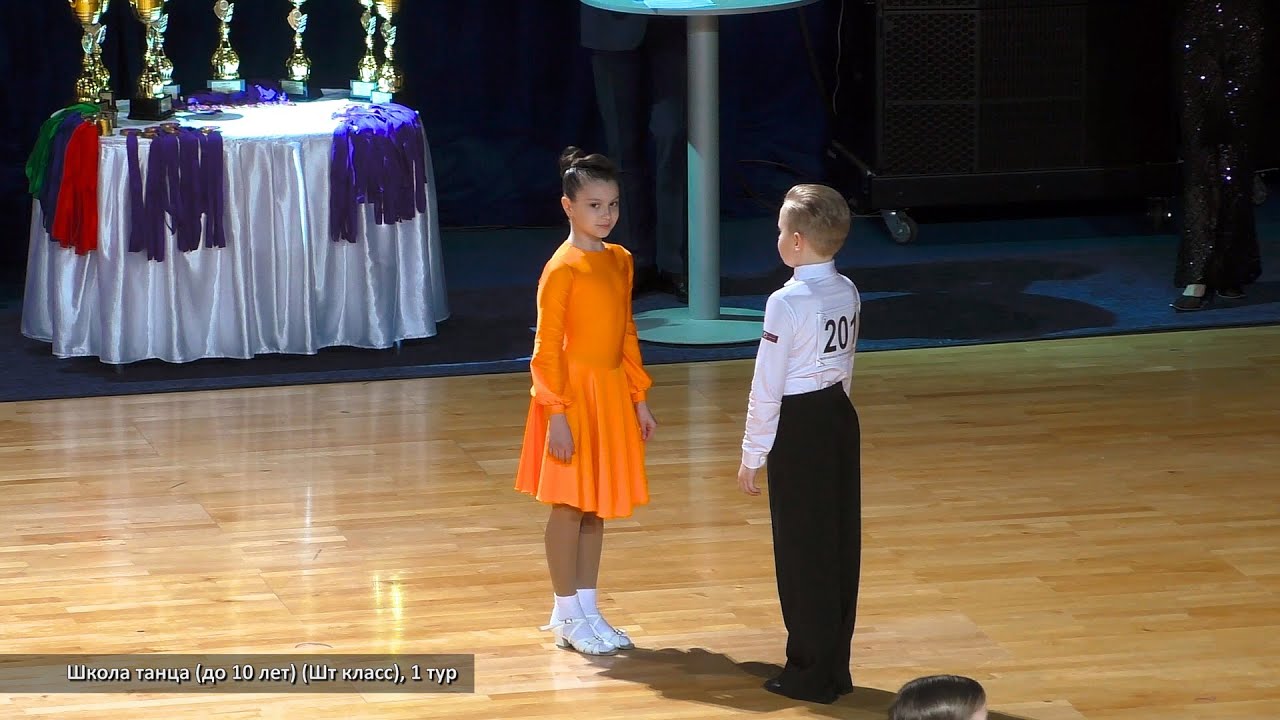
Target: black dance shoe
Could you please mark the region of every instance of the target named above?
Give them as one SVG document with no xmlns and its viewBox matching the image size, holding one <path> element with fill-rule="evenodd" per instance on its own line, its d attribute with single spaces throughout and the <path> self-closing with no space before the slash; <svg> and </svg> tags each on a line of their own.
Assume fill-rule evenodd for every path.
<svg viewBox="0 0 1280 720">
<path fill-rule="evenodd" d="M 1170 306 L 1178 312 L 1191 312 L 1205 309 L 1209 303 L 1208 295 L 1200 297 L 1188 295 L 1180 295 Z"/>
<path fill-rule="evenodd" d="M 838 694 L 833 691 L 819 694 L 800 693 L 786 686 L 777 678 L 773 678 L 764 682 L 763 687 L 766 691 L 796 700 L 824 704 L 833 704 L 838 698 Z"/>
</svg>

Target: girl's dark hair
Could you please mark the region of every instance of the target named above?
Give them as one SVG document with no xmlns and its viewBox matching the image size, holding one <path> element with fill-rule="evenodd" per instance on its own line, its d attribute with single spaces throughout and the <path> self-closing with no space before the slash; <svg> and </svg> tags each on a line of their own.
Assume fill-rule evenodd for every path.
<svg viewBox="0 0 1280 720">
<path fill-rule="evenodd" d="M 606 156 L 599 154 L 588 154 L 576 147 L 570 146 L 561 153 L 559 161 L 564 195 L 571 200 L 575 199 L 578 192 L 587 183 L 595 181 L 608 181 L 617 182 L 617 171 L 615 166 Z"/>
<path fill-rule="evenodd" d="M 889 710 L 889 720 L 968 720 L 983 707 L 986 701 L 985 691 L 981 684 L 971 678 L 953 675 L 934 675 L 915 679 L 902 686 Z"/>
</svg>

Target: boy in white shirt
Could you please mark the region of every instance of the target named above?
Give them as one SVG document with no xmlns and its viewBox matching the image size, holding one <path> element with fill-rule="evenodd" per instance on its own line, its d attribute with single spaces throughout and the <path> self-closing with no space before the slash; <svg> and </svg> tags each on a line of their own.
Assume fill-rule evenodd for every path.
<svg viewBox="0 0 1280 720">
<path fill-rule="evenodd" d="M 782 612 L 788 633 L 786 666 L 780 674 L 765 683 L 765 690 L 796 699 L 829 704 L 852 690 L 850 655 L 859 584 L 861 537 L 860 429 L 857 415 L 849 396 L 861 311 L 860 295 L 852 282 L 836 271 L 834 259 L 850 231 L 849 205 L 838 192 L 826 186 L 807 184 L 791 188 L 779 214 L 778 251 L 784 263 L 795 269 L 793 278 L 769 297 L 750 395 L 738 482 L 743 493 L 759 495 L 756 474 L 766 462 L 777 581 Z"/>
</svg>

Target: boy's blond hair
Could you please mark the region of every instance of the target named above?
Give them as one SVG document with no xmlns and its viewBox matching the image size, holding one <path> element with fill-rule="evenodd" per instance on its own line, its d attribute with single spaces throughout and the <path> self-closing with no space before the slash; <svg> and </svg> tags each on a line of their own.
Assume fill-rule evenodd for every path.
<svg viewBox="0 0 1280 720">
<path fill-rule="evenodd" d="M 785 223 L 791 231 L 801 233 L 817 253 L 831 258 L 841 249 L 850 231 L 851 215 L 848 203 L 839 192 L 828 186 L 817 184 L 800 184 L 791 188 L 785 197 L 782 210 Z"/>
</svg>

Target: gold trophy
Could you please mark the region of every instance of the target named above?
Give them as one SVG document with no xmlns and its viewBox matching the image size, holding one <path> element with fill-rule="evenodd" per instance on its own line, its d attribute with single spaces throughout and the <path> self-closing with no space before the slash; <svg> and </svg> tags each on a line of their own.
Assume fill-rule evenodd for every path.
<svg viewBox="0 0 1280 720">
<path fill-rule="evenodd" d="M 351 81 L 351 97 L 361 99 L 369 99 L 377 89 L 380 70 L 374 50 L 377 27 L 377 18 L 373 10 L 373 0 L 358 0 L 364 11 L 361 17 L 361 24 L 365 32 L 366 53 L 360 60 L 357 67 L 357 80 Z"/>
<path fill-rule="evenodd" d="M 83 30 L 82 49 L 84 54 L 81 73 L 76 82 L 76 94 L 78 102 L 91 103 L 100 103 L 110 106 L 114 105 L 114 96 L 110 89 L 111 80 L 109 72 L 101 59 L 101 47 L 107 29 L 100 21 L 102 15 L 108 10 L 109 0 L 68 0 Z"/>
<path fill-rule="evenodd" d="M 214 13 L 220 21 L 220 42 L 212 58 L 213 78 L 208 83 L 208 87 L 212 92 L 227 93 L 243 92 L 245 88 L 245 82 L 238 74 L 240 60 L 230 42 L 230 26 L 234 13 L 235 5 L 227 0 L 217 0 L 214 5 Z"/>
<path fill-rule="evenodd" d="M 396 40 L 396 29 L 393 23 L 393 17 L 398 11 L 401 0 L 375 0 L 375 5 L 379 14 L 383 20 L 382 33 L 384 41 L 384 52 L 385 60 L 378 75 L 378 89 L 371 96 L 372 101 L 382 103 L 391 102 L 393 95 L 402 88 L 403 76 L 399 68 L 395 65 L 394 52 L 394 47 Z"/>
<path fill-rule="evenodd" d="M 167 119 L 174 114 L 172 97 L 165 90 L 166 82 L 159 68 L 155 47 L 156 28 L 164 16 L 163 7 L 165 0 L 128 0 L 136 18 L 146 26 L 146 53 L 136 89 L 130 101 L 130 118 L 155 121 Z"/>
<path fill-rule="evenodd" d="M 282 89 L 292 99 L 306 99 L 309 93 L 307 85 L 311 72 L 311 63 L 303 50 L 303 34 L 307 27 L 308 16 L 302 13 L 301 9 L 306 0 L 290 0 L 294 6 L 288 16 L 288 23 L 295 30 L 294 41 L 294 50 L 286 61 L 286 71 L 287 79 L 282 81 Z"/>
<path fill-rule="evenodd" d="M 171 97 L 174 103 L 179 101 L 181 96 L 181 87 L 173 83 L 174 65 L 167 56 L 164 49 L 165 40 L 164 36 L 167 31 L 169 15 L 163 12 L 162 6 L 162 12 L 156 23 L 148 28 L 147 45 L 151 50 L 154 61 L 155 68 L 163 83 L 163 92 Z M 170 0 L 161 0 L 161 6 Z"/>
</svg>

